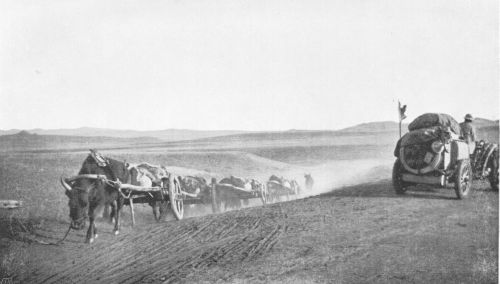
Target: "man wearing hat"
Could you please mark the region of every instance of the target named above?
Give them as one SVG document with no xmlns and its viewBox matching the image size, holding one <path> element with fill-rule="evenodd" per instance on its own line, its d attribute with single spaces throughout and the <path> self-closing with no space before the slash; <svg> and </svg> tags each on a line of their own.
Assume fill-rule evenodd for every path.
<svg viewBox="0 0 500 284">
<path fill-rule="evenodd" d="M 460 123 L 460 137 L 466 141 L 468 143 L 469 147 L 470 155 L 474 152 L 475 147 L 476 133 L 475 128 L 472 123 L 474 119 L 472 115 L 470 114 L 466 114 L 464 118 L 464 122 Z"/>
</svg>

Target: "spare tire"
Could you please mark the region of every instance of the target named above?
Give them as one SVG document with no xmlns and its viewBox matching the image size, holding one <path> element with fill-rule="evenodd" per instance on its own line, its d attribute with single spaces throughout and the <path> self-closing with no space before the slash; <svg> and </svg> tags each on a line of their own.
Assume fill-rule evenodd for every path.
<svg viewBox="0 0 500 284">
<path fill-rule="evenodd" d="M 417 175 L 429 173 L 437 169 L 442 159 L 442 155 L 439 153 L 434 153 L 428 150 L 428 147 L 424 145 L 410 145 L 412 146 L 402 147 L 400 150 L 399 160 L 403 167 L 409 172 Z M 425 157 L 429 154 L 429 158 Z"/>
</svg>

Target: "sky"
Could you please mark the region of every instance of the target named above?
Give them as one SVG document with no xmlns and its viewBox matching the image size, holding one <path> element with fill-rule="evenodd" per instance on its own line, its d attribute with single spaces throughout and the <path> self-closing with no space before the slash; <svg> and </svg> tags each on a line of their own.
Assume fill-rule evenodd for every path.
<svg viewBox="0 0 500 284">
<path fill-rule="evenodd" d="M 498 0 L 324 0 L 161 0 L 137 1 L 125 0 L 91 1 L 55 0 L 42 1 L 6 0 L 0 2 L 0 129 L 65 128 L 90 127 L 145 130 L 173 129 L 228 130 L 340 129 L 363 122 L 397 120 L 397 100 L 407 105 L 408 121 L 425 112 L 447 112 L 460 121 L 466 113 L 489 119 L 499 119 L 499 13 Z"/>
</svg>

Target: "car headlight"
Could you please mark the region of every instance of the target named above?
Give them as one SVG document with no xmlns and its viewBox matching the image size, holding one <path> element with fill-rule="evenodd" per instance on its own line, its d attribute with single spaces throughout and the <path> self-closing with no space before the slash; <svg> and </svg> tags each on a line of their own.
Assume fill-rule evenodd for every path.
<svg viewBox="0 0 500 284">
<path fill-rule="evenodd" d="M 431 146 L 432 151 L 439 154 L 440 153 L 444 150 L 444 144 L 440 141 L 436 141 L 432 143 Z"/>
</svg>

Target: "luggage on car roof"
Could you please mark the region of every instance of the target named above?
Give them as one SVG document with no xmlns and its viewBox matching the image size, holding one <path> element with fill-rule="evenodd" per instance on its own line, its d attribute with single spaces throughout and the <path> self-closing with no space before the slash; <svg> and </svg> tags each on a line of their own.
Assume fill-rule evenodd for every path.
<svg viewBox="0 0 500 284">
<path fill-rule="evenodd" d="M 425 113 L 416 118 L 410 123 L 408 127 L 409 131 L 412 131 L 420 129 L 429 128 L 437 126 L 448 127 L 456 134 L 460 134 L 460 127 L 458 123 L 451 115 L 439 113 Z"/>
</svg>

